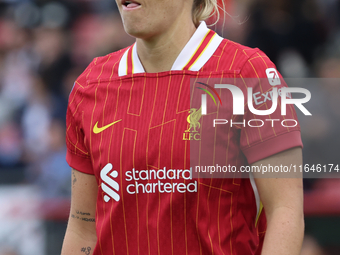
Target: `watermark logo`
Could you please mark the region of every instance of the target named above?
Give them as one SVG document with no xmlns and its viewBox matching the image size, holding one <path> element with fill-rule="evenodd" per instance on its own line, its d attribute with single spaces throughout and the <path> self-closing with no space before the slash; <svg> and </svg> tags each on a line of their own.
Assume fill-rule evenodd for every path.
<svg viewBox="0 0 340 255">
<path fill-rule="evenodd" d="M 286 87 L 280 88 L 280 93 L 278 91 L 278 88 L 274 87 L 271 94 L 272 104 L 271 108 L 266 110 L 259 110 L 254 107 L 253 102 L 253 98 L 254 96 L 252 87 L 248 87 L 247 91 L 248 95 L 248 99 L 247 103 L 249 111 L 254 114 L 262 116 L 269 115 L 275 112 L 277 108 L 278 102 L 278 97 L 279 93 L 281 97 L 281 115 L 286 116 L 286 109 L 288 104 L 294 105 L 301 110 L 304 115 L 313 115 L 302 105 L 308 102 L 311 98 L 311 93 L 307 89 L 301 88 L 294 88 Z M 226 84 L 215 84 L 215 88 L 223 89 L 227 89 L 231 92 L 233 100 L 233 115 L 244 115 L 245 111 L 245 103 L 243 91 L 238 87 L 234 85 Z M 201 102 L 202 115 L 207 115 L 207 106 L 206 95 L 202 93 Z M 294 99 L 287 95 L 291 93 L 300 93 L 305 95 L 305 98 Z"/>
<path fill-rule="evenodd" d="M 102 190 L 107 194 L 105 195 L 104 196 L 104 202 L 108 202 L 111 198 L 118 202 L 120 199 L 120 197 L 118 193 L 119 189 L 119 184 L 112 178 L 117 178 L 119 173 L 115 170 L 113 171 L 109 174 L 113 167 L 111 163 L 108 163 L 100 172 L 100 176 L 102 180 L 101 186 Z"/>
<path fill-rule="evenodd" d="M 269 82 L 270 85 L 272 86 L 281 85 L 281 81 L 278 73 L 276 69 L 274 68 L 270 68 L 266 69 L 266 74 L 268 78 Z"/>
<path fill-rule="evenodd" d="M 201 87 L 197 87 L 197 89 L 203 90 L 205 92 L 212 98 L 216 106 L 217 106 L 217 103 L 214 97 L 211 93 L 212 92 L 216 95 L 219 100 L 219 101 L 222 106 L 222 101 L 217 91 L 212 87 L 207 84 L 201 82 L 197 82 L 197 83 L 202 85 L 208 88 L 211 92 L 208 91 L 208 90 Z"/>
</svg>

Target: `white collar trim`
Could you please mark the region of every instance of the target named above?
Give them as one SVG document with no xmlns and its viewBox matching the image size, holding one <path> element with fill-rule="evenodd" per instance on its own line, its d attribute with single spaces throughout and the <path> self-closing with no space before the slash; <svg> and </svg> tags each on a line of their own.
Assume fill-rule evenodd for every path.
<svg viewBox="0 0 340 255">
<path fill-rule="evenodd" d="M 182 50 L 172 66 L 171 70 L 183 70 L 194 56 L 195 54 L 210 31 L 206 25 L 206 24 L 203 20 L 191 38 Z M 193 71 L 199 71 L 204 65 L 209 60 L 216 50 L 222 41 L 224 39 L 215 33 L 210 40 L 204 49 L 190 67 L 188 67 L 188 70 Z M 138 56 L 136 42 L 133 46 L 128 48 L 124 53 L 119 64 L 118 72 L 119 76 L 123 76 L 128 74 L 128 52 L 132 49 L 132 69 L 130 72 L 135 74 L 138 73 L 145 73 L 143 66 Z"/>
</svg>

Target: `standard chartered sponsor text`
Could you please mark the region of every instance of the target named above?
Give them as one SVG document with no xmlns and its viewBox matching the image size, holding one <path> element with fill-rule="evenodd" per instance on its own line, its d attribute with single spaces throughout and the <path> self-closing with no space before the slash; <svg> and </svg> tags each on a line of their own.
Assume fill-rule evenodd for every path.
<svg viewBox="0 0 340 255">
<path fill-rule="evenodd" d="M 133 182 L 127 185 L 126 189 L 129 194 L 148 193 L 170 193 L 177 192 L 181 193 L 190 192 L 197 192 L 197 181 L 192 182 L 191 169 L 168 169 L 164 168 L 156 170 L 153 169 L 149 170 L 137 170 L 134 168 L 130 171 L 126 171 L 125 174 L 127 182 Z M 170 180 L 170 182 L 165 182 L 162 180 Z M 144 181 L 153 181 L 147 183 Z M 183 182 L 184 179 L 188 182 Z"/>
</svg>

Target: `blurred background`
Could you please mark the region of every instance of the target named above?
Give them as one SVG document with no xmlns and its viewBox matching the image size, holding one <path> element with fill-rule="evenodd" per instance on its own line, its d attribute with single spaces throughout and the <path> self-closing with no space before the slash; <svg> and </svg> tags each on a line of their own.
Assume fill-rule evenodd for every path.
<svg viewBox="0 0 340 255">
<path fill-rule="evenodd" d="M 68 96 L 75 80 L 94 57 L 104 55 L 132 44 L 134 40 L 124 32 L 114 0 L 68 0 L 60 1 L 38 0 L 0 0 L 0 255 L 56 255 L 60 253 L 63 238 L 65 231 L 69 209 L 71 171 L 65 160 L 66 151 L 65 140 L 65 119 Z M 274 62 L 284 77 L 291 78 L 340 78 L 340 0 L 224 0 L 229 15 L 221 14 L 221 19 L 213 28 L 226 38 L 264 51 Z M 340 255 L 340 178 L 323 179 L 308 179 L 304 180 L 305 196 L 306 233 L 302 255 Z M 320 87 L 311 87 L 313 102 L 312 109 L 313 119 L 300 118 L 304 145 L 304 163 L 340 164 L 340 87 L 338 82 Z"/>
</svg>

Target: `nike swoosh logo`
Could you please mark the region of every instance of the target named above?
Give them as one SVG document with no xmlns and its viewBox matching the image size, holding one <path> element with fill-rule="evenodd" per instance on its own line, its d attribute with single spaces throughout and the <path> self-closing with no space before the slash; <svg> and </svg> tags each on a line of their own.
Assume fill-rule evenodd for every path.
<svg viewBox="0 0 340 255">
<path fill-rule="evenodd" d="M 123 119 L 119 119 L 121 120 L 118 120 L 107 125 L 100 128 L 98 128 L 98 120 L 97 122 L 94 126 L 93 128 L 93 132 L 96 134 L 100 133 L 113 125 L 121 121 Z"/>
</svg>

